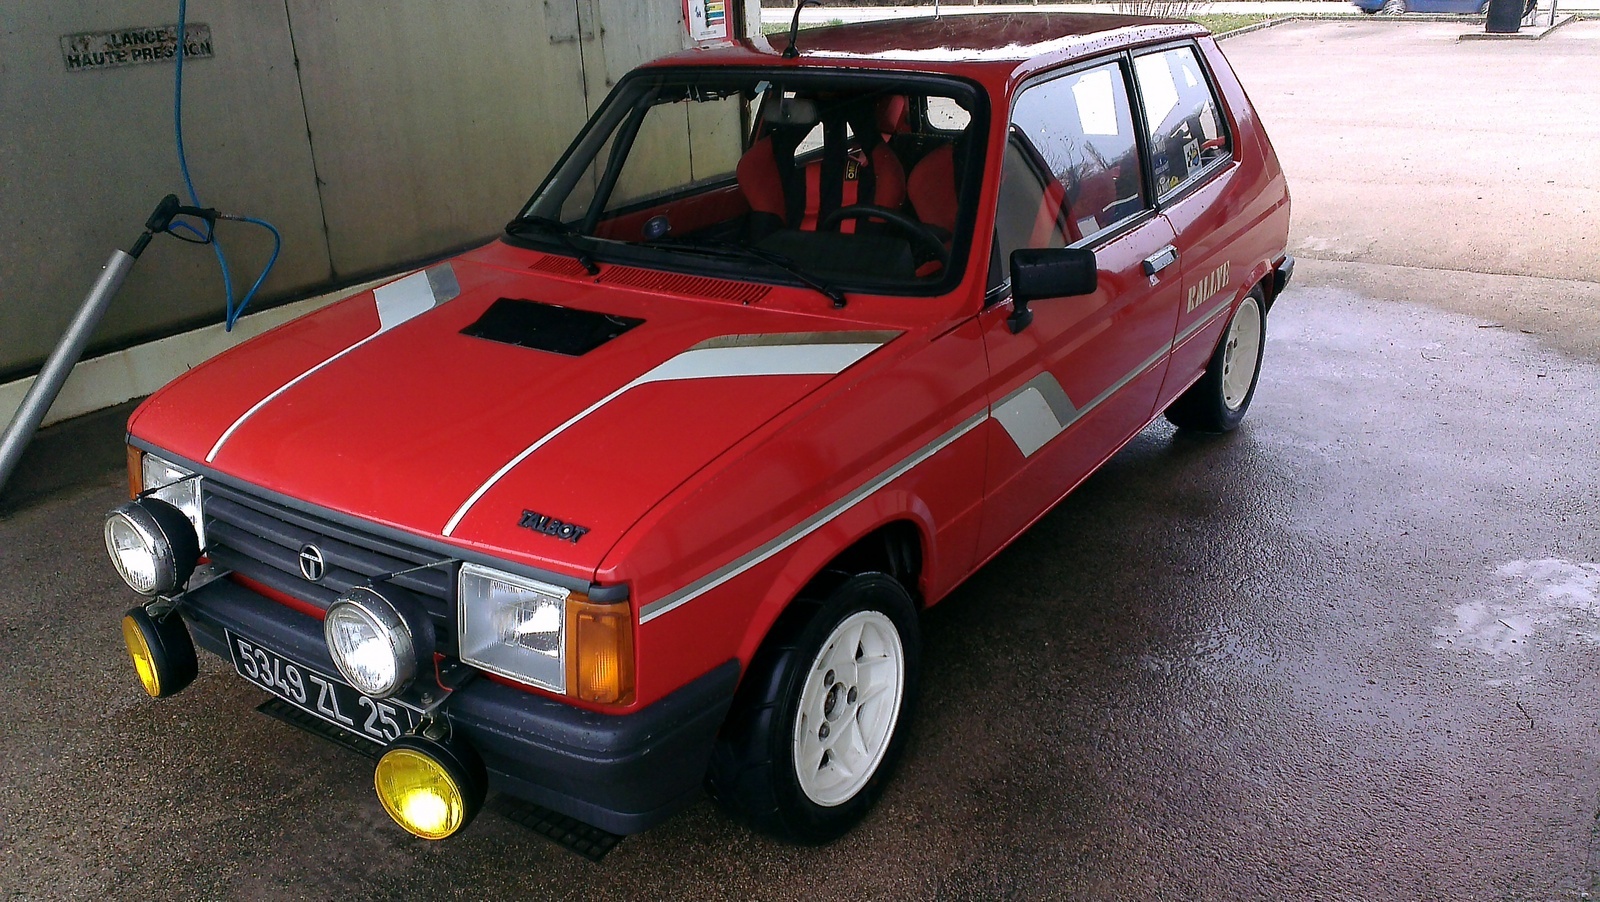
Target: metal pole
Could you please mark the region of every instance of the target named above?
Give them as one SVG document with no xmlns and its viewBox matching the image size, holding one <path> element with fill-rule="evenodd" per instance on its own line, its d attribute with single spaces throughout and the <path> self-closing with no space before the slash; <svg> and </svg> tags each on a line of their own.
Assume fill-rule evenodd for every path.
<svg viewBox="0 0 1600 902">
<path fill-rule="evenodd" d="M 119 249 L 114 251 L 96 282 L 30 388 L 0 442 L 0 491 L 5 486 L 28 444 L 83 352 L 110 302 L 120 288 L 135 260 L 135 256 Z"/>
</svg>

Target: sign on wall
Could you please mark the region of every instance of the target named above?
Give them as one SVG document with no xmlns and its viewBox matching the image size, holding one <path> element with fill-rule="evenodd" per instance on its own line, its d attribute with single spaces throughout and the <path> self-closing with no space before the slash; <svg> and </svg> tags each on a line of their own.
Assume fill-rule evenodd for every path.
<svg viewBox="0 0 1600 902">
<path fill-rule="evenodd" d="M 138 27 L 100 33 L 81 33 L 61 36 L 60 43 L 66 71 L 84 71 L 166 61 L 175 58 L 177 42 L 177 25 Z M 211 31 L 208 24 L 188 23 L 185 32 L 185 56 L 193 58 L 209 58 L 214 56 Z"/>
<path fill-rule="evenodd" d="M 729 39 L 730 18 L 728 12 L 729 0 L 685 0 L 685 21 L 690 38 L 696 42 L 724 41 Z"/>
</svg>

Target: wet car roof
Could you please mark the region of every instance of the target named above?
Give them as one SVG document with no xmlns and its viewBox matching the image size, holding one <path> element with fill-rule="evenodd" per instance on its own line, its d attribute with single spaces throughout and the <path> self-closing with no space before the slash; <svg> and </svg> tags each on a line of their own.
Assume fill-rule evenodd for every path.
<svg viewBox="0 0 1600 902">
<path fill-rule="evenodd" d="M 1023 12 L 968 14 L 896 19 L 809 29 L 799 32 L 799 58 L 785 61 L 780 54 L 789 42 L 784 32 L 680 52 L 655 61 L 651 66 L 713 65 L 746 66 L 844 66 L 854 68 L 888 68 L 973 75 L 1003 73 L 1017 78 L 1034 70 L 1117 47 L 1155 42 L 1206 33 L 1197 23 L 1176 19 L 1096 13 Z"/>
</svg>

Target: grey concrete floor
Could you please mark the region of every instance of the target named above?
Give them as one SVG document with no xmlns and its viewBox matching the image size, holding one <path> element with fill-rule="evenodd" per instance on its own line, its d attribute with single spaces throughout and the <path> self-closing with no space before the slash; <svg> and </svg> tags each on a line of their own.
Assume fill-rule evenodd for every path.
<svg viewBox="0 0 1600 902">
<path fill-rule="evenodd" d="M 135 689 L 117 632 L 117 616 L 132 600 L 103 558 L 99 517 L 124 494 L 114 468 L 0 512 L 0 660 L 8 661 L 11 724 L 0 736 L 0 891 L 14 896 L 616 898 L 1570 899 L 1598 891 L 1600 786 L 1600 355 L 1578 335 L 1597 286 L 1537 271 L 1483 274 L 1391 225 L 1401 255 L 1317 252 L 1308 238 L 1344 235 L 1307 166 L 1322 124 L 1272 116 L 1284 87 L 1315 94 L 1320 25 L 1228 45 L 1267 120 L 1296 188 L 1297 281 L 1272 313 L 1261 387 L 1243 430 L 1224 438 L 1192 438 L 1158 423 L 926 619 L 925 704 L 897 780 L 860 830 L 825 849 L 786 848 L 735 828 L 706 801 L 591 865 L 491 813 L 446 844 L 415 842 L 390 824 L 371 794 L 370 763 L 252 712 L 261 698 L 214 658 L 182 696 L 156 704 Z M 1386 136 L 1381 152 L 1421 154 L 1442 127 L 1423 120 Z M 1378 37 L 1340 50 L 1378 67 L 1397 50 Z M 1548 53 L 1597 53 L 1600 43 L 1579 38 Z M 1534 237 L 1570 252 L 1578 238 L 1545 230 Z M 1500 224 L 1470 217 L 1456 228 L 1491 235 Z M 1594 208 L 1573 226 L 1593 234 Z"/>
</svg>

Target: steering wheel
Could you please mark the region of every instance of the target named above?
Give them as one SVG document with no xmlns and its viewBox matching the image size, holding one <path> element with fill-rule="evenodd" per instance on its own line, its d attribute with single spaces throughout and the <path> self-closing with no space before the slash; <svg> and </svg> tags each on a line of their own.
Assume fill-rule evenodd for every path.
<svg viewBox="0 0 1600 902">
<path fill-rule="evenodd" d="M 871 204 L 857 204 L 838 208 L 826 216 L 818 225 L 819 231 L 830 228 L 843 219 L 879 218 L 893 226 L 917 245 L 930 252 L 944 268 L 948 268 L 951 252 L 931 227 L 897 211 Z"/>
</svg>

